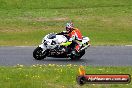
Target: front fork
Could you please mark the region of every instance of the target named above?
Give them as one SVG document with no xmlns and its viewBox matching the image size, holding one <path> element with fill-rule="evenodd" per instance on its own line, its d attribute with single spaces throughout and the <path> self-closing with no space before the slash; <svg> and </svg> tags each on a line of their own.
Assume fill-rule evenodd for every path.
<svg viewBox="0 0 132 88">
<path fill-rule="evenodd" d="M 40 44 L 39 47 L 40 47 L 44 50 L 41 52 L 43 52 L 48 49 L 46 47 L 44 44 Z"/>
</svg>

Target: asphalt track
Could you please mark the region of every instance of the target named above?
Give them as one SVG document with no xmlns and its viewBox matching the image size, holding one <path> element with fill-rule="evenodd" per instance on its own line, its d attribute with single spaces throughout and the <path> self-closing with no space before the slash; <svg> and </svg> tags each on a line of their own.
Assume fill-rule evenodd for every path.
<svg viewBox="0 0 132 88">
<path fill-rule="evenodd" d="M 132 46 L 92 46 L 86 50 L 86 54 L 83 56 L 81 60 L 77 61 L 73 61 L 67 58 L 56 58 L 48 57 L 45 59 L 40 61 L 36 60 L 32 57 L 32 53 L 35 48 L 36 47 L 0 47 L 0 65 L 3 66 L 13 66 L 18 64 L 27 65 L 25 66 L 30 66 L 36 64 L 59 64 L 64 65 L 69 64 L 84 65 L 101 66 L 131 66 L 132 64 Z"/>
</svg>

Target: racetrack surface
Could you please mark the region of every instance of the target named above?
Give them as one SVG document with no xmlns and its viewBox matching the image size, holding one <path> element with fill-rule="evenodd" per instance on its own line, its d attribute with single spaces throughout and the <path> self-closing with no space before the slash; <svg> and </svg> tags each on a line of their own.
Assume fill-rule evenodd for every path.
<svg viewBox="0 0 132 88">
<path fill-rule="evenodd" d="M 13 66 L 19 64 L 20 64 L 28 66 L 38 64 L 59 64 L 63 65 L 70 64 L 83 65 L 102 66 L 128 66 L 132 65 L 132 46 L 92 46 L 86 50 L 86 54 L 83 56 L 81 60 L 77 61 L 73 61 L 68 58 L 57 58 L 47 57 L 46 59 L 38 61 L 33 58 L 32 54 L 33 50 L 37 47 L 0 47 L 0 65 L 3 66 Z"/>
</svg>

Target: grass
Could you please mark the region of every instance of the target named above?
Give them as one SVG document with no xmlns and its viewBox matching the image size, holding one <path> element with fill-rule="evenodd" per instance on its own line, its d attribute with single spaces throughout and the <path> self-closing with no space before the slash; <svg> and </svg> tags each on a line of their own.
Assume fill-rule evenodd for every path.
<svg viewBox="0 0 132 88">
<path fill-rule="evenodd" d="M 41 43 L 41 38 L 48 33 L 53 32 L 59 32 L 64 30 L 65 23 L 72 20 L 76 27 L 77 27 L 82 31 L 83 35 L 90 37 L 92 45 L 132 45 L 132 1 L 130 0 L 64 0 L 8 0 L 0 0 L 0 46 L 14 46 L 25 45 L 36 46 Z M 49 65 L 50 66 L 40 65 L 34 65 L 30 67 L 26 67 L 22 65 L 18 65 L 14 67 L 0 67 L 0 85 L 4 88 L 61 88 L 79 88 L 81 87 L 76 83 L 75 79 L 78 72 L 78 66 L 61 66 L 57 65 L 53 66 Z M 132 67 L 97 67 L 87 66 L 86 69 L 87 73 L 92 74 L 98 73 L 101 74 L 131 74 L 132 76 Z M 132 84 L 112 84 L 108 85 L 104 84 L 100 85 L 98 84 L 94 85 L 85 85 L 80 88 L 129 88 L 132 87 Z"/>
<path fill-rule="evenodd" d="M 85 36 L 89 36 L 91 40 L 92 45 L 131 45 L 132 43 L 132 29 L 131 31 L 132 25 L 132 1 L 130 0 L 108 0 L 110 1 L 102 0 L 72 0 L 73 1 L 69 0 L 64 1 L 60 0 L 27 0 L 0 0 L 0 46 L 9 46 L 24 45 L 28 45 L 35 46 L 39 44 L 44 35 L 51 32 L 59 32 L 64 30 L 65 23 L 71 20 L 74 22 L 75 26 L 79 28 Z"/>
<path fill-rule="evenodd" d="M 67 66 L 61 65 L 50 64 L 48 65 L 33 65 L 29 67 L 21 65 L 17 65 L 13 67 L 0 67 L 0 86 L 2 86 L 4 88 L 128 88 L 132 87 L 132 84 L 96 84 L 95 85 L 91 84 L 87 84 L 83 86 L 79 86 L 76 82 L 76 77 L 78 74 L 78 70 L 79 66 L 75 65 L 65 65 Z M 87 74 L 131 74 L 132 76 L 132 67 L 128 66 L 124 67 L 105 67 L 101 66 L 97 67 L 91 66 L 85 66 L 85 67 Z"/>
</svg>

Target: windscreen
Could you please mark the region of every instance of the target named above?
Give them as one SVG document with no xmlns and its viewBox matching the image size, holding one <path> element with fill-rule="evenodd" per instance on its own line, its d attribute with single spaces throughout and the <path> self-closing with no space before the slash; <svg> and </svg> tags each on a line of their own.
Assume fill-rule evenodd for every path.
<svg viewBox="0 0 132 88">
<path fill-rule="evenodd" d="M 56 34 L 49 34 L 48 39 L 52 39 L 56 38 Z"/>
</svg>

